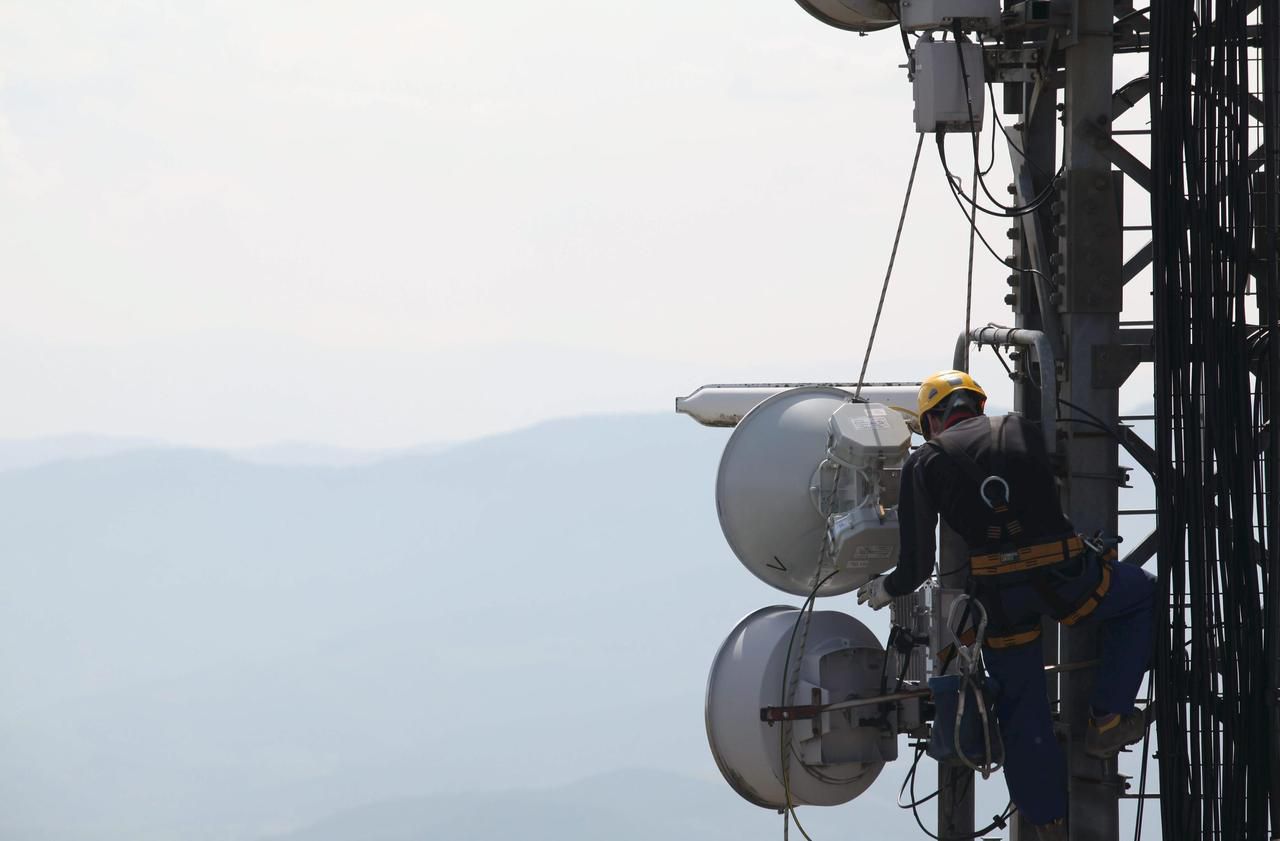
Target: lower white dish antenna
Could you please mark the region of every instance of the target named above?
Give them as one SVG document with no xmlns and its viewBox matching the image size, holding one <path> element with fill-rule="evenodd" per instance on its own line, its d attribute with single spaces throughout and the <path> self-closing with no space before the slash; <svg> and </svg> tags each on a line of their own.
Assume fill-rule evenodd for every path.
<svg viewBox="0 0 1280 841">
<path fill-rule="evenodd" d="M 761 722 L 762 707 L 833 703 L 877 695 L 885 652 L 873 633 L 857 619 L 835 611 L 814 611 L 808 619 L 809 628 L 803 654 L 797 658 L 799 643 L 793 636 L 799 609 L 782 606 L 762 608 L 742 620 L 721 646 L 709 676 L 706 700 L 706 728 L 711 751 L 725 779 L 743 798 L 768 809 L 785 809 L 789 784 L 791 805 L 838 805 L 854 799 L 872 784 L 886 761 L 897 758 L 897 738 L 895 732 L 861 724 L 861 717 L 837 711 L 791 722 L 790 726 Z M 784 776 L 782 739 L 789 732 L 789 765 Z M 790 675 L 798 659 L 798 677 L 792 697 Z M 790 646 L 792 670 L 786 669 Z"/>
</svg>

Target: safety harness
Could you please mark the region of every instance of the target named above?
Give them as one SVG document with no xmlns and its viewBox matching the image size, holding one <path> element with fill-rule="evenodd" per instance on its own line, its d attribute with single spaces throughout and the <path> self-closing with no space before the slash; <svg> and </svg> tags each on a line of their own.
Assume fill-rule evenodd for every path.
<svg viewBox="0 0 1280 841">
<path fill-rule="evenodd" d="M 1036 544 L 1018 545 L 1024 530 L 1004 476 L 1004 453 L 1001 442 L 1006 417 L 988 418 L 990 425 L 992 471 L 984 470 L 967 452 L 942 437 L 927 441 L 927 445 L 950 457 L 978 487 L 979 496 L 993 514 L 985 532 L 988 540 L 1001 547 L 1000 551 L 975 552 L 969 557 L 971 575 L 969 589 L 990 608 L 993 627 L 1003 633 L 986 635 L 985 646 L 995 649 L 1010 648 L 1035 642 L 1041 635 L 1040 623 L 1012 628 L 1004 615 L 998 592 L 1004 576 L 1030 572 L 1025 578 L 1049 607 L 1056 621 L 1070 627 L 1089 616 L 1109 590 L 1111 581 L 1110 554 L 1099 545 L 1074 535 Z M 1087 550 L 1101 560 L 1101 578 L 1096 588 L 1077 603 L 1069 603 L 1059 595 L 1050 577 L 1050 569 L 1082 557 Z M 971 627 L 957 637 L 963 645 L 972 645 L 977 634 Z M 949 647 L 937 655 L 947 663 L 953 655 L 954 650 Z"/>
</svg>

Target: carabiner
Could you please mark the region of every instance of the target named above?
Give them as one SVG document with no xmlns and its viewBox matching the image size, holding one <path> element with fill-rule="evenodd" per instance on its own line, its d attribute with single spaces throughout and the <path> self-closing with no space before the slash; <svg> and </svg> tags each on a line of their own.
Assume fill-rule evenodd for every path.
<svg viewBox="0 0 1280 841">
<path fill-rule="evenodd" d="M 994 510 L 997 503 L 1003 501 L 1003 503 L 1008 504 L 1010 495 L 1007 481 L 1001 477 L 996 475 L 990 475 L 980 485 L 979 492 L 981 497 L 988 507 Z M 988 485 L 994 482 L 997 483 L 1003 488 L 1003 500 L 998 500 L 994 501 L 988 496 L 987 491 Z"/>
</svg>

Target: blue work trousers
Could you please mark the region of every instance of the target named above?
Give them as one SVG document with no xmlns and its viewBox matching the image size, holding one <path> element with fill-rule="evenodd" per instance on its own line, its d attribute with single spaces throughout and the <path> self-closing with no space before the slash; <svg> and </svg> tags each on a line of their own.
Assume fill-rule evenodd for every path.
<svg viewBox="0 0 1280 841">
<path fill-rule="evenodd" d="M 1001 686 L 996 708 L 1005 752 L 1004 772 L 1011 800 L 1032 824 L 1043 825 L 1065 817 L 1067 810 L 1066 757 L 1054 736 L 1040 639 L 1032 643 L 1005 649 L 983 648 L 986 669 Z M 1153 651 L 1153 615 L 1156 585 L 1154 576 L 1136 566 L 1115 562 L 1112 566 L 1110 588 L 1090 616 L 1074 627 L 1099 626 L 1100 664 L 1095 673 L 1091 706 L 1098 714 L 1131 713 L 1144 674 L 1151 666 Z M 983 591 L 984 604 L 999 599 L 999 603 L 987 606 L 993 634 L 998 634 L 997 617 L 1013 627 L 1029 625 L 1054 612 L 1033 583 L 1028 580 Z M 1049 581 L 1060 600 L 1075 606 L 1097 588 L 1101 574 L 1100 563 L 1092 553 L 1086 553 L 1068 574 L 1050 573 Z"/>
</svg>

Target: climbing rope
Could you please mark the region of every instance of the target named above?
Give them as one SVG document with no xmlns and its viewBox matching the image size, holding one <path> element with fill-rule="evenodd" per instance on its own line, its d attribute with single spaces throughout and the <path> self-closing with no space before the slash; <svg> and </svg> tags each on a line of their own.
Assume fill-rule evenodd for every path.
<svg viewBox="0 0 1280 841">
<path fill-rule="evenodd" d="M 905 195 L 877 308 L 855 392 L 855 397 L 859 397 L 865 377 L 871 353 L 875 340 L 892 273 L 894 266 L 907 211 L 913 188 L 924 137 L 922 132 L 918 138 Z"/>
</svg>

